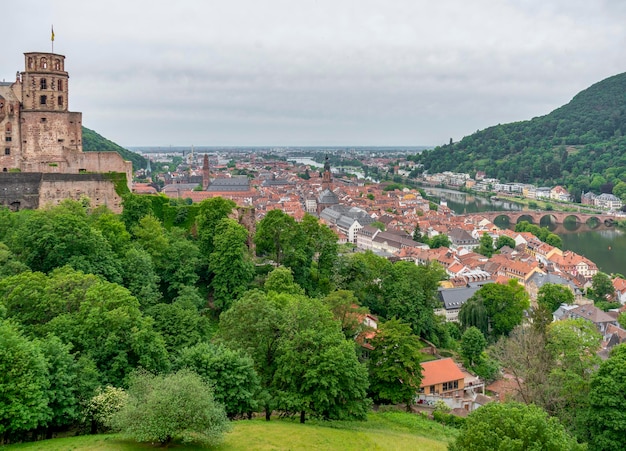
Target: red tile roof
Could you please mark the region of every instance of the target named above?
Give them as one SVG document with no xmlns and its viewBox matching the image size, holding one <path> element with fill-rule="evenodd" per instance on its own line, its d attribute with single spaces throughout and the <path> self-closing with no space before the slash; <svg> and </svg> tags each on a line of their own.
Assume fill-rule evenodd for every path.
<svg viewBox="0 0 626 451">
<path fill-rule="evenodd" d="M 451 357 L 443 359 L 425 362 L 421 364 L 423 371 L 423 378 L 421 383 L 421 387 L 425 387 L 455 380 L 464 379 L 464 375 L 453 360 Z"/>
</svg>

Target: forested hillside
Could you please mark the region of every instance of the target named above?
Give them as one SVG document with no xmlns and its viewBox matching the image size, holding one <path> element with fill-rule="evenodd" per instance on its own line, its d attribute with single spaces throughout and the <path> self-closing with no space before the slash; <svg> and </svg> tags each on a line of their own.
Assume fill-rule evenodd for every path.
<svg viewBox="0 0 626 451">
<path fill-rule="evenodd" d="M 564 184 L 578 197 L 581 191 L 611 192 L 614 186 L 621 182 L 625 191 L 626 164 L 626 72 L 606 79 L 579 93 L 569 103 L 547 115 L 520 122 L 493 126 L 463 138 L 460 142 L 444 145 L 422 154 L 417 158 L 431 174 L 448 170 L 469 173 L 485 171 L 488 177 L 494 177 L 506 181 L 551 185 Z"/>
<path fill-rule="evenodd" d="M 130 151 L 107 139 L 92 130 L 82 126 L 83 142 L 83 151 L 114 151 L 119 153 L 124 159 L 133 162 L 133 170 L 135 170 L 146 167 L 147 160 L 142 156 L 136 153 Z"/>
</svg>

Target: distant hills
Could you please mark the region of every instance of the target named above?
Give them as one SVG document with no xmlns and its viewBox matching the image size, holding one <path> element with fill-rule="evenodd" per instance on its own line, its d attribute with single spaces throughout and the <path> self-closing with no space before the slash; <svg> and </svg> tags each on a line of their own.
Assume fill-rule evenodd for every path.
<svg viewBox="0 0 626 451">
<path fill-rule="evenodd" d="M 132 152 L 105 138 L 94 131 L 83 126 L 82 129 L 82 136 L 83 150 L 87 152 L 90 151 L 114 151 L 119 153 L 124 159 L 132 162 L 134 171 L 135 170 L 146 167 L 147 161 L 144 157 L 134 152 Z"/>
<path fill-rule="evenodd" d="M 569 103 L 544 116 L 525 121 L 493 126 L 463 138 L 460 142 L 440 146 L 416 156 L 416 160 L 423 164 L 430 173 L 449 171 L 472 173 L 483 171 L 490 177 L 498 178 L 504 181 L 551 185 L 563 184 L 578 197 L 581 191 L 610 192 L 616 184 L 626 181 L 626 72 L 606 79 L 577 94 Z"/>
</svg>

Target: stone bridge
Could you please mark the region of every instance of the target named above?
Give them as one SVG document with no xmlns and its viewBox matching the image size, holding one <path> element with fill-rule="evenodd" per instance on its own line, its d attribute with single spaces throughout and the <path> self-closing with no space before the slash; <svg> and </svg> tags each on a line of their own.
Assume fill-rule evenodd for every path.
<svg viewBox="0 0 626 451">
<path fill-rule="evenodd" d="M 557 224 L 561 224 L 572 221 L 578 224 L 589 224 L 590 220 L 606 226 L 612 226 L 615 222 L 615 217 L 609 214 L 596 214 L 576 212 L 544 211 L 499 211 L 485 212 L 470 214 L 465 216 L 480 218 L 485 218 L 494 223 L 497 217 L 503 216 L 508 218 L 510 224 L 516 224 L 524 220 L 539 226 L 542 219 L 548 217 L 552 218 L 551 221 Z"/>
</svg>

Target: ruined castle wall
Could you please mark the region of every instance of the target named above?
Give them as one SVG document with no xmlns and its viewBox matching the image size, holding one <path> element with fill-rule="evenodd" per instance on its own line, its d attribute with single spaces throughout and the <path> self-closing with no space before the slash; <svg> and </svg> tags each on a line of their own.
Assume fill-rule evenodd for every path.
<svg viewBox="0 0 626 451">
<path fill-rule="evenodd" d="M 32 173 L 0 173 L 0 205 L 8 207 L 13 210 L 30 209 L 35 209 L 39 207 L 39 194 L 42 174 Z"/>
<path fill-rule="evenodd" d="M 82 151 L 82 113 L 71 112 L 26 111 L 21 111 L 21 124 L 22 170 L 36 172 L 53 172 L 57 170 L 48 168 L 56 168 L 60 171 L 71 170 L 73 157 Z"/>
<path fill-rule="evenodd" d="M 39 195 L 39 206 L 57 205 L 65 199 L 80 200 L 85 197 L 89 198 L 92 206 L 106 206 L 115 213 L 122 213 L 121 197 L 115 192 L 115 187 L 114 183 L 102 174 L 43 174 Z"/>
<path fill-rule="evenodd" d="M 116 213 L 121 213 L 122 209 L 120 196 L 115 192 L 115 184 L 103 174 L 66 174 L 44 173 L 0 173 L 0 204 L 15 210 L 28 209 L 35 209 L 40 207 L 57 205 L 65 199 L 81 200 L 85 197 L 89 198 L 90 204 L 94 207 L 104 205 Z"/>
<path fill-rule="evenodd" d="M 110 151 L 108 152 L 84 152 L 80 154 L 81 160 L 78 162 L 81 168 L 88 172 L 98 172 L 102 173 L 113 172 L 124 172 L 126 175 L 127 184 L 130 191 L 132 188 L 132 162 L 124 160 L 122 156 L 116 152 Z"/>
</svg>

